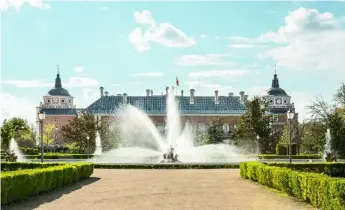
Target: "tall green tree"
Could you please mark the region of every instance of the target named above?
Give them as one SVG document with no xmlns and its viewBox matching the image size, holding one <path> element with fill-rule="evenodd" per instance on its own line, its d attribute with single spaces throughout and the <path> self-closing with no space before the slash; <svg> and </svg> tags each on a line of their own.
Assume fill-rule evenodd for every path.
<svg viewBox="0 0 345 210">
<path fill-rule="evenodd" d="M 269 125 L 270 121 L 270 116 L 266 115 L 267 107 L 267 103 L 264 97 L 254 97 L 254 99 L 246 101 L 246 111 L 239 119 L 234 129 L 232 139 L 233 137 L 235 145 L 246 145 L 250 144 L 252 145 L 256 143 L 259 147 L 261 153 L 275 153 L 275 148 L 276 142 L 272 141 L 271 135 L 271 129 Z M 256 138 L 258 135 L 259 139 Z"/>
<path fill-rule="evenodd" d="M 24 119 L 15 117 L 8 120 L 4 120 L 3 124 L 1 127 L 1 144 L 3 149 L 8 149 L 10 141 L 13 137 L 16 141 L 17 140 L 24 138 L 29 138 L 31 135 L 32 131 L 29 126 L 27 121 Z"/>
<path fill-rule="evenodd" d="M 309 122 L 305 122 L 305 127 L 301 137 L 301 151 L 304 153 L 308 153 L 313 154 L 318 153 L 322 153 L 324 149 L 325 141 L 325 136 L 327 127 L 324 123 L 315 121 L 311 121 Z"/>
<path fill-rule="evenodd" d="M 80 116 L 75 118 L 61 128 L 59 131 L 63 137 L 65 141 L 65 142 L 70 144 L 75 143 L 74 146 L 78 148 L 86 153 L 89 151 L 91 154 L 95 149 L 95 145 L 96 133 L 99 129 L 98 122 L 94 114 L 88 111 L 83 111 Z"/>
<path fill-rule="evenodd" d="M 122 141 L 121 140 L 120 132 L 119 127 L 115 120 L 103 119 L 105 120 L 101 120 L 100 133 L 102 147 L 102 151 L 106 152 L 112 149 L 115 149 L 119 147 Z"/>
<path fill-rule="evenodd" d="M 331 149 L 336 152 L 337 155 L 342 157 L 344 156 L 345 140 L 344 129 L 345 131 L 345 103 L 344 99 L 345 93 L 345 86 L 343 83 L 337 91 L 334 98 L 335 104 L 330 104 L 326 102 L 321 98 L 319 97 L 314 100 L 311 105 L 307 106 L 312 117 L 315 121 L 323 123 L 326 127 L 330 129 L 331 137 Z"/>
<path fill-rule="evenodd" d="M 223 127 L 224 122 L 223 122 L 222 118 L 213 118 L 210 126 L 208 127 L 207 132 L 207 137 L 205 137 L 205 144 L 213 144 L 222 143 L 223 141 L 224 132 Z"/>
<path fill-rule="evenodd" d="M 334 100 L 339 103 L 342 107 L 345 107 L 345 83 L 342 83 L 341 87 L 338 89 L 334 97 Z"/>
</svg>

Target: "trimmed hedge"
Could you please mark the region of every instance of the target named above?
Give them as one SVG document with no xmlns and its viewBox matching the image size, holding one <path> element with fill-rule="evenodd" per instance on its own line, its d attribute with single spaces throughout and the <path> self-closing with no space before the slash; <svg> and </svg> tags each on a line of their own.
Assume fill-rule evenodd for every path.
<svg viewBox="0 0 345 210">
<path fill-rule="evenodd" d="M 96 155 L 88 154 L 90 155 L 84 154 L 76 154 L 56 153 L 45 153 L 44 155 L 44 159 L 87 159 L 88 157 L 90 158 L 98 156 Z M 29 156 L 25 156 L 25 158 L 30 159 L 40 159 L 41 157 L 41 155 L 27 155 Z"/>
<path fill-rule="evenodd" d="M 322 174 L 303 172 L 298 171 L 283 167 L 271 166 L 270 165 L 256 162 L 244 162 L 240 164 L 240 173 L 241 177 L 256 181 L 263 185 L 285 192 L 309 203 L 318 208 L 325 210 L 345 210 L 345 178 L 335 178 Z"/>
<path fill-rule="evenodd" d="M 257 158 L 262 159 L 289 159 L 289 156 L 287 155 L 275 155 L 265 154 L 261 154 L 257 156 L 259 157 Z M 320 155 L 291 155 L 292 159 L 320 159 L 323 157 Z"/>
<path fill-rule="evenodd" d="M 232 164 L 182 164 L 166 164 L 162 163 L 160 164 L 96 164 L 95 163 L 94 168 L 107 169 L 238 169 L 240 165 Z"/>
<path fill-rule="evenodd" d="M 26 199 L 32 196 L 37 195 L 41 193 L 50 191 L 55 189 L 75 182 L 82 179 L 88 178 L 93 172 L 94 165 L 91 163 L 76 163 L 70 164 L 64 163 L 66 164 L 62 164 L 45 168 L 33 169 L 19 170 L 1 173 L 1 205 L 3 205 L 22 200 Z"/>
<path fill-rule="evenodd" d="M 2 162 L 1 165 L 1 171 L 5 172 L 8 171 L 13 171 L 17 170 L 30 169 L 45 168 L 53 166 L 63 165 L 66 163 L 33 163 L 15 162 Z"/>
<path fill-rule="evenodd" d="M 21 147 L 20 146 L 20 150 L 24 153 L 22 154 L 29 155 L 39 155 L 39 151 L 40 152 L 37 148 Z"/>
<path fill-rule="evenodd" d="M 287 163 L 263 163 L 271 166 L 275 166 L 288 168 L 299 171 L 305 172 L 322 173 L 332 177 L 344 177 L 345 179 L 345 162 L 337 162 L 333 163 L 329 162 L 324 162 L 320 163 L 291 163 L 293 164 Z"/>
<path fill-rule="evenodd" d="M 86 154 L 79 154 L 59 153 L 45 153 L 44 156 L 45 159 L 87 159 L 88 155 Z M 258 159 L 289 159 L 289 155 L 283 155 L 265 154 L 262 154 L 258 155 L 244 155 L 243 157 Z M 317 155 L 292 155 L 292 159 L 321 159 L 322 157 L 323 156 Z M 30 159 L 40 159 L 40 154 L 36 154 L 38 155 L 26 155 L 25 158 Z M 95 157 L 99 156 L 97 155 L 89 154 L 89 158 Z"/>
</svg>

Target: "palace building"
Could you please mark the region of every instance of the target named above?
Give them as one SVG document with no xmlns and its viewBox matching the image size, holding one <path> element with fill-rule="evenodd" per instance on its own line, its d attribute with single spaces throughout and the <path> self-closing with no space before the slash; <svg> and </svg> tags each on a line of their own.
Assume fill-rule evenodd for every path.
<svg viewBox="0 0 345 210">
<path fill-rule="evenodd" d="M 66 89 L 63 88 L 59 72 L 55 80 L 55 87 L 47 92 L 49 93 L 43 96 L 43 101 L 36 109 L 37 117 L 36 124 L 37 134 L 40 134 L 38 112 L 43 111 L 46 116 L 43 124 L 54 124 L 56 128 L 52 134 L 56 143 L 61 145 L 65 143 L 59 133 L 59 129 L 64 125 L 77 116 L 80 111 L 85 110 L 90 111 L 103 120 L 107 120 L 116 115 L 120 107 L 126 104 L 130 104 L 142 110 L 149 116 L 160 132 L 165 132 L 166 104 L 168 89 L 167 87 L 165 94 L 158 95 L 154 95 L 152 90 L 146 89 L 146 96 L 131 96 L 126 93 L 114 95 L 111 95 L 100 86 L 100 98 L 84 109 L 76 107 L 73 103 L 73 98 Z M 213 118 L 222 118 L 224 123 L 224 133 L 226 137 L 231 137 L 232 129 L 238 119 L 245 111 L 245 103 L 248 97 L 243 90 L 237 96 L 232 93 L 228 93 L 226 97 L 219 95 L 219 91 L 215 90 L 213 96 L 197 96 L 197 91 L 190 88 L 188 96 L 182 89 L 180 94 L 175 94 L 176 100 L 181 117 L 182 125 L 190 121 L 193 128 L 202 131 L 207 129 L 207 126 Z M 268 104 L 268 110 L 267 114 L 272 115 L 272 121 L 271 125 L 276 128 L 280 128 L 285 124 L 287 119 L 286 114 L 288 110 L 295 112 L 294 103 L 291 103 L 291 98 L 283 89 L 279 87 L 279 82 L 276 72 L 272 81 L 272 87 L 267 91 Z M 295 118 L 299 117 L 295 113 Z"/>
</svg>

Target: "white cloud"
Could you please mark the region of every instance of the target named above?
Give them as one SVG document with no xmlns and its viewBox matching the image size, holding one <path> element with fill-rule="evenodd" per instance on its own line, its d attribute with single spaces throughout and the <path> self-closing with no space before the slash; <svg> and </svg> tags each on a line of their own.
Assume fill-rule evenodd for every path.
<svg viewBox="0 0 345 210">
<path fill-rule="evenodd" d="M 149 50 L 151 48 L 149 42 L 143 35 L 143 34 L 142 30 L 138 27 L 136 29 L 129 34 L 129 42 L 133 44 L 135 47 L 137 51 L 141 52 Z"/>
<path fill-rule="evenodd" d="M 266 51 L 260 54 L 259 57 L 272 59 L 278 66 L 287 68 L 290 70 L 296 70 L 311 71 L 316 70 L 339 71 L 343 71 L 343 67 L 345 66 L 345 59 L 343 58 L 345 54 L 345 45 L 340 43 L 345 43 L 345 29 L 341 27 L 342 20 L 335 18 L 333 14 L 328 12 L 321 13 L 315 9 L 308 9 L 302 7 L 290 13 L 285 18 L 285 23 L 276 31 L 271 31 L 263 34 L 256 38 L 252 39 L 244 37 L 231 37 L 230 39 L 246 44 L 258 44 L 269 43 L 276 44 Z"/>
<path fill-rule="evenodd" d="M 135 13 L 134 11 L 134 15 L 136 23 L 141 24 L 147 24 L 153 26 L 155 26 L 156 23 L 151 14 L 148 10 L 145 10 L 141 12 L 136 11 Z"/>
<path fill-rule="evenodd" d="M 81 66 L 78 66 L 74 67 L 74 70 L 76 73 L 80 73 L 84 71 L 84 68 Z"/>
<path fill-rule="evenodd" d="M 51 7 L 47 4 L 43 3 L 43 1 L 41 0 L 1 0 L 0 3 L 0 10 L 4 11 L 5 10 L 12 8 L 16 9 L 17 10 L 24 4 L 26 3 L 33 7 L 39 8 L 42 9 L 48 9 Z"/>
<path fill-rule="evenodd" d="M 188 74 L 189 78 L 194 79 L 214 78 L 222 79 L 226 80 L 230 80 L 236 78 L 241 77 L 250 72 L 248 70 L 238 69 L 234 69 L 232 70 L 214 70 L 206 71 L 192 72 Z"/>
<path fill-rule="evenodd" d="M 163 75 L 163 73 L 161 72 L 145 72 L 141 73 L 137 73 L 131 75 L 134 77 L 162 77 Z"/>
<path fill-rule="evenodd" d="M 253 48 L 254 46 L 255 45 L 247 44 L 231 44 L 233 45 L 229 45 L 229 47 L 234 48 Z"/>
<path fill-rule="evenodd" d="M 4 80 L 6 81 L 1 81 L 2 84 L 10 85 L 21 88 L 27 88 L 44 87 L 53 87 L 54 85 L 54 83 L 45 82 L 37 80 Z"/>
<path fill-rule="evenodd" d="M 35 113 L 36 110 L 35 107 L 40 104 L 36 104 L 29 100 L 28 98 L 24 97 L 16 97 L 8 93 L 2 92 L 0 93 L 1 103 L 1 108 L 0 106 L 1 112 L 1 122 L 5 119 L 11 118 L 14 117 L 19 117 L 27 119 L 29 123 L 34 123 L 36 118 Z"/>
<path fill-rule="evenodd" d="M 176 59 L 175 62 L 177 65 L 186 66 L 230 66 L 235 65 L 231 62 L 222 60 L 222 58 L 231 56 L 229 55 L 231 54 L 208 54 L 204 55 L 185 55 Z"/>
<path fill-rule="evenodd" d="M 140 12 L 135 12 L 134 15 L 136 22 L 140 25 L 146 26 L 149 25 L 147 29 L 142 30 L 142 27 L 137 27 L 130 33 L 128 38 L 130 43 L 134 45 L 137 51 L 141 52 L 146 51 L 150 49 L 150 44 L 153 43 L 160 44 L 167 47 L 178 48 L 188 47 L 193 45 L 196 43 L 194 39 L 188 36 L 183 32 L 179 29 L 176 28 L 172 25 L 168 23 L 161 23 L 157 25 L 150 12 L 146 10 Z"/>
</svg>

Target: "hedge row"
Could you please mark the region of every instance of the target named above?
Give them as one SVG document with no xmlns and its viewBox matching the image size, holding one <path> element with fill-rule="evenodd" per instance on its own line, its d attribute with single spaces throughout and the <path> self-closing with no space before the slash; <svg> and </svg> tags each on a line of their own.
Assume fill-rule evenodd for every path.
<svg viewBox="0 0 345 210">
<path fill-rule="evenodd" d="M 345 162 L 338 162 L 334 163 L 328 162 L 322 162 L 320 163 L 291 163 L 293 164 L 285 163 L 263 163 L 271 166 L 275 166 L 288 168 L 299 171 L 305 172 L 322 173 L 332 177 L 345 177 Z"/>
<path fill-rule="evenodd" d="M 107 169 L 224 169 L 222 168 L 230 169 L 239 168 L 239 165 L 233 164 L 96 164 L 95 163 L 94 168 Z"/>
<path fill-rule="evenodd" d="M 257 156 L 259 157 L 257 158 L 262 159 L 289 159 L 289 156 L 287 155 L 274 155 L 266 154 L 262 154 Z M 320 155 L 291 155 L 292 159 L 320 159 L 323 157 Z"/>
<path fill-rule="evenodd" d="M 285 192 L 309 203 L 318 208 L 325 210 L 345 210 L 345 178 L 335 178 L 322 174 L 303 172 L 298 171 L 283 167 L 278 167 L 256 162 L 244 162 L 240 164 L 240 175 L 244 178 L 250 179 L 266 186 Z"/>
<path fill-rule="evenodd" d="M 86 154 L 77 154 L 59 153 L 45 153 L 44 156 L 45 159 L 87 159 L 88 157 L 90 158 L 95 157 L 98 155 L 89 154 L 89 156 Z M 285 155 L 273 155 L 263 154 L 261 155 L 244 155 L 243 157 L 253 158 L 264 159 L 289 159 L 289 156 Z M 292 155 L 292 159 L 318 159 L 322 158 L 321 156 L 317 155 Z M 30 159 L 40 159 L 41 157 L 40 153 L 39 155 L 26 155 L 25 158 Z M 3 154 L 1 157 L 3 158 Z"/>
<path fill-rule="evenodd" d="M 98 155 L 94 155 L 90 154 L 89 155 L 85 154 L 74 154 L 56 153 L 48 153 L 44 154 L 44 159 L 87 159 L 88 157 L 91 158 L 96 156 Z M 40 159 L 41 157 L 41 155 L 29 155 L 24 157 L 27 159 Z"/>
<path fill-rule="evenodd" d="M 21 170 L 26 169 L 30 169 L 45 168 L 53 166 L 63 165 L 66 163 L 34 163 L 16 162 L 2 162 L 1 165 L 1 171 L 5 171 L 3 172 L 10 171 Z"/>
<path fill-rule="evenodd" d="M 7 204 L 18 201 L 26 199 L 32 196 L 37 195 L 41 193 L 50 191 L 57 188 L 70 184 L 82 179 L 88 178 L 93 172 L 93 163 L 81 163 L 65 164 L 67 163 L 59 165 L 45 168 L 33 169 L 19 170 L 1 173 L 1 205 Z"/>
</svg>

